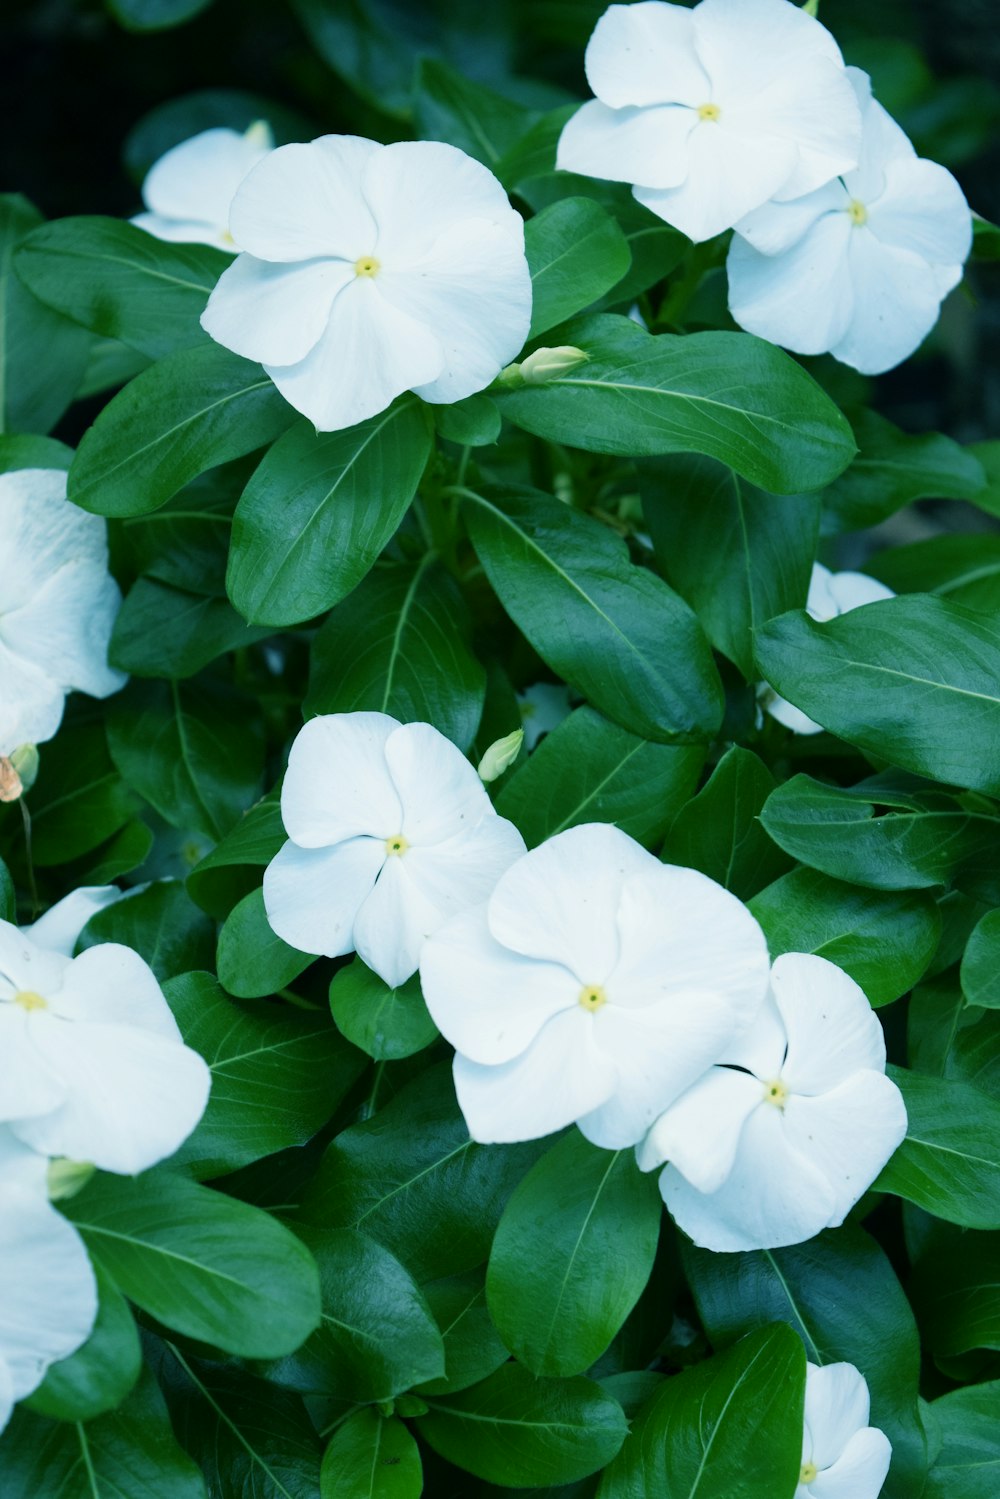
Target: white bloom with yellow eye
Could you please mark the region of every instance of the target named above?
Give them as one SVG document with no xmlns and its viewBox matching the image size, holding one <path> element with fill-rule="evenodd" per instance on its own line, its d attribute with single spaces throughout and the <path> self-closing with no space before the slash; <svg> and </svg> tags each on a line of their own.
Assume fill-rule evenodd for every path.
<svg viewBox="0 0 1000 1499">
<path fill-rule="evenodd" d="M 97 1311 L 96 1283 L 89 1259 L 76 1229 L 49 1203 L 46 1189 L 47 1159 L 26 1147 L 9 1130 L 0 1125 L 0 1432 L 8 1422 L 15 1402 L 34 1392 L 51 1364 L 72 1354 L 91 1334 Z"/>
<path fill-rule="evenodd" d="M 739 223 L 728 257 L 729 303 L 733 318 L 746 330 L 799 354 L 828 353 L 865 374 L 874 375 L 896 366 L 918 348 L 938 320 L 941 301 L 960 282 L 972 242 L 972 215 L 957 180 L 941 165 L 918 157 L 907 136 L 872 97 L 868 77 L 854 68 L 846 70 L 862 107 L 864 128 L 859 166 L 795 202 L 772 202 Z"/>
<path fill-rule="evenodd" d="M 814 562 L 805 610 L 813 620 L 822 623 L 838 617 L 864 605 L 896 597 L 893 591 L 879 581 L 859 572 L 847 571 L 833 573 L 820 563 Z M 796 734 L 810 735 L 822 732 L 823 727 L 781 696 L 766 681 L 757 685 L 757 698 L 760 708 Z"/>
<path fill-rule="evenodd" d="M 841 1223 L 905 1138 L 908 1119 L 900 1090 L 885 1074 L 886 1052 L 881 1026 L 861 988 L 839 968 L 819 956 L 788 953 L 773 963 L 770 996 L 743 1041 L 725 1050 L 725 1064 L 712 1067 L 658 1119 L 636 1153 L 641 1169 L 648 1171 L 667 1163 L 660 1177 L 660 1192 L 679 1227 L 700 1247 L 727 1252 L 780 1247 L 801 1242 Z"/>
<path fill-rule="evenodd" d="M 860 133 L 859 110 L 831 33 L 790 0 L 703 0 L 692 8 L 651 0 L 635 4 L 610 6 L 598 23 L 586 50 L 586 75 L 596 98 L 582 107 L 564 127 L 558 146 L 557 167 L 591 176 L 630 183 L 637 200 L 696 242 L 715 237 L 772 198 L 787 200 L 812 191 L 857 164 Z"/>
<path fill-rule="evenodd" d="M 273 135 L 266 121 L 256 121 L 244 132 L 224 127 L 209 128 L 169 149 L 152 167 L 144 180 L 142 192 L 146 210 L 130 221 L 160 240 L 206 244 L 232 252 L 236 249 L 229 231 L 229 212 L 235 193 L 251 168 L 274 149 Z"/>
<path fill-rule="evenodd" d="M 524 250 L 523 222 L 490 170 L 454 147 L 436 142 L 401 142 L 385 145 L 354 136 L 327 135 L 310 143 L 282 146 L 254 168 L 235 195 L 229 229 L 242 254 L 221 276 L 202 317 L 202 325 L 219 344 L 262 364 L 285 399 L 323 432 L 347 428 L 386 409 L 397 396 L 410 389 L 429 403 L 448 404 L 485 389 L 522 348 L 531 322 L 531 281 Z"/>
<path fill-rule="evenodd" d="M 281 796 L 282 817 L 289 840 L 264 872 L 264 902 L 269 923 L 278 936 L 300 951 L 335 957 L 354 951 L 390 986 L 399 986 L 416 971 L 422 943 L 449 917 L 486 898 L 505 869 L 524 851 L 524 842 L 513 824 L 497 815 L 476 770 L 454 744 L 428 723 L 405 724 L 378 712 L 359 712 L 316 717 L 308 722 L 293 741 Z"/>
<path fill-rule="evenodd" d="M 424 996 L 435 1023 L 457 1050 L 453 1072 L 459 1101 L 472 1137 L 480 1142 L 513 1142 L 542 1137 L 575 1122 L 594 1144 L 617 1149 L 638 1142 L 660 1111 L 724 1053 L 730 1038 L 748 1027 L 766 994 L 768 965 L 765 936 L 745 906 L 716 883 L 694 870 L 664 865 L 623 832 L 608 824 L 584 824 L 557 835 L 513 864 L 500 879 L 488 901 L 447 923 L 427 942 L 419 965 Z"/>
<path fill-rule="evenodd" d="M 0 1049 L 5 1061 L 0 1077 L 0 1118 L 24 1144 L 49 1156 L 64 1156 L 122 1174 L 136 1174 L 173 1154 L 197 1125 L 207 1103 L 211 1078 L 205 1061 L 185 1044 L 152 970 L 133 949 L 114 943 L 97 945 L 72 958 L 72 949 L 87 918 L 114 896 L 102 890 L 75 892 L 27 930 L 0 921 Z"/>
<path fill-rule="evenodd" d="M 870 1398 L 866 1380 L 854 1366 L 845 1362 L 819 1366 L 807 1363 L 802 1464 L 794 1499 L 878 1499 L 888 1472 L 893 1448 L 883 1431 L 869 1426 Z"/>
<path fill-rule="evenodd" d="M 0 756 L 6 757 L 23 745 L 51 740 L 60 725 L 66 694 L 76 689 L 102 699 L 119 690 L 128 678 L 107 665 L 108 646 L 122 596 L 109 572 L 106 520 L 82 510 L 66 499 L 66 473 L 55 470 L 26 469 L 0 474 Z"/>
</svg>

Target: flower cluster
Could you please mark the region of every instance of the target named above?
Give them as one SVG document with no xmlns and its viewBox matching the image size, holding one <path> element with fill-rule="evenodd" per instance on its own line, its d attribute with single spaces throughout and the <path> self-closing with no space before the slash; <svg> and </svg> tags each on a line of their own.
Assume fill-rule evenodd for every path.
<svg viewBox="0 0 1000 1499">
<path fill-rule="evenodd" d="M 866 374 L 892 368 L 917 348 L 937 321 L 941 300 L 959 282 L 971 245 L 972 217 L 958 184 L 946 168 L 918 158 L 905 134 L 873 98 L 867 75 L 846 67 L 831 33 L 791 0 L 702 0 L 692 9 L 658 0 L 611 6 L 598 23 L 586 52 L 587 78 L 596 97 L 573 116 L 560 136 L 558 164 L 568 170 L 631 184 L 637 201 L 697 242 L 734 228 L 728 259 L 730 311 L 741 327 L 800 354 L 830 353 Z"/>
<path fill-rule="evenodd" d="M 96 1288 L 89 1260 L 75 1229 L 49 1204 L 47 1184 L 49 1160 L 60 1157 L 119 1174 L 137 1174 L 174 1153 L 199 1122 L 208 1099 L 211 1075 L 203 1059 L 185 1045 L 151 968 L 132 949 L 113 943 L 95 945 L 73 958 L 73 950 L 88 918 L 121 895 L 115 887 L 78 889 L 25 929 L 0 920 L 0 1046 L 5 1062 L 0 1084 L 0 1269 L 8 1294 L 0 1299 L 0 1428 L 7 1423 L 13 1403 L 38 1387 L 51 1363 L 68 1356 L 89 1336 L 97 1311 Z"/>
</svg>

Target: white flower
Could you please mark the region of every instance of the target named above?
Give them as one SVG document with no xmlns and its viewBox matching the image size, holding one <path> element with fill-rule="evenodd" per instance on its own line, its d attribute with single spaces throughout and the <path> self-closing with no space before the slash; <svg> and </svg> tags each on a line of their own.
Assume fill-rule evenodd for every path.
<svg viewBox="0 0 1000 1499">
<path fill-rule="evenodd" d="M 867 1384 L 860 1372 L 850 1363 L 836 1363 L 821 1367 L 808 1363 L 807 1370 L 802 1466 L 794 1499 L 877 1499 L 889 1469 L 892 1447 L 882 1430 L 869 1426 L 870 1400 Z"/>
<path fill-rule="evenodd" d="M 26 931 L 0 921 L 0 1053 L 5 1061 L 0 1076 L 0 1117 L 21 1141 L 44 1154 L 86 1161 L 109 1171 L 134 1175 L 174 1153 L 199 1122 L 207 1101 L 211 1078 L 204 1060 L 186 1046 L 151 969 L 133 949 L 112 943 L 95 946 L 72 959 L 72 948 L 83 924 L 106 901 L 101 891 L 76 892 Z"/>
<path fill-rule="evenodd" d="M 264 899 L 269 923 L 278 936 L 301 951 L 335 958 L 355 950 L 388 985 L 397 987 L 415 972 L 424 939 L 452 915 L 486 898 L 503 871 L 524 851 L 524 841 L 511 822 L 497 816 L 475 769 L 449 740 L 427 723 L 401 724 L 383 713 L 359 712 L 316 717 L 305 724 L 292 745 L 281 795 L 282 818 L 289 840 L 264 872 Z"/>
<path fill-rule="evenodd" d="M 527 687 L 516 695 L 524 729 L 526 750 L 532 751 L 543 736 L 557 727 L 571 712 L 571 689 L 563 684 L 540 682 Z"/>
<path fill-rule="evenodd" d="M 49 1204 L 46 1187 L 47 1159 L 30 1150 L 0 1126 L 0 1431 L 7 1425 L 14 1403 L 37 1389 L 51 1364 L 70 1355 L 86 1340 L 92 1330 L 97 1310 L 96 1283 L 87 1253 L 76 1230 Z"/>
<path fill-rule="evenodd" d="M 408 389 L 431 403 L 452 403 L 486 387 L 521 349 L 531 321 L 531 282 L 524 251 L 523 224 L 496 178 L 483 166 L 452 146 L 434 142 L 400 142 L 385 146 L 358 137 L 329 135 L 307 144 L 283 145 L 252 170 L 233 200 L 229 228 L 243 255 L 220 277 L 201 322 L 219 343 L 263 365 L 285 399 L 324 432 L 348 427 L 378 413 Z"/>
<path fill-rule="evenodd" d="M 846 70 L 863 110 L 864 133 L 859 167 L 796 201 L 768 204 L 737 225 L 728 260 L 730 311 L 746 330 L 803 355 L 827 352 L 865 374 L 878 374 L 895 366 L 915 351 L 936 323 L 942 298 L 959 283 L 972 240 L 972 216 L 958 183 L 943 166 L 918 158 L 906 135 L 871 95 L 867 76 L 854 68 Z"/>
<path fill-rule="evenodd" d="M 267 122 L 257 121 L 243 133 L 226 127 L 210 128 L 168 150 L 153 166 L 143 182 L 143 199 L 148 211 L 135 216 L 131 222 L 161 240 L 208 244 L 231 252 L 236 248 L 229 231 L 229 209 L 236 192 L 249 170 L 274 149 L 273 135 Z"/>
<path fill-rule="evenodd" d="M 768 962 L 763 932 L 741 902 L 699 872 L 662 864 L 614 825 L 586 823 L 561 833 L 519 860 L 502 876 L 488 902 L 450 921 L 426 944 L 420 966 L 424 996 L 435 1023 L 457 1050 L 454 1071 L 459 1102 L 474 1140 L 505 1143 L 541 1137 L 575 1122 L 592 1142 L 614 1149 L 637 1142 L 661 1110 L 724 1053 L 729 1039 L 747 1027 L 766 995 Z"/>
<path fill-rule="evenodd" d="M 714 237 L 775 196 L 783 200 L 812 191 L 857 164 L 861 121 L 839 50 L 829 32 L 790 0 L 703 0 L 692 9 L 655 0 L 610 7 L 598 23 L 586 50 L 586 72 L 596 99 L 584 105 L 565 126 L 558 146 L 557 167 L 630 184 L 638 201 L 697 242 Z"/>
<path fill-rule="evenodd" d="M 109 573 L 105 519 L 81 510 L 66 499 L 66 473 L 52 470 L 27 469 L 0 474 L 0 754 L 7 757 L 18 747 L 50 740 L 60 725 L 66 693 L 75 689 L 103 698 L 119 690 L 127 678 L 107 665 L 108 645 L 122 595 Z"/>
<path fill-rule="evenodd" d="M 661 1194 L 679 1226 L 697 1245 L 718 1251 L 737 1251 L 793 1245 L 841 1223 L 904 1138 L 908 1122 L 900 1091 L 885 1075 L 885 1045 L 881 1027 L 860 987 L 834 964 L 814 955 L 786 954 L 774 961 L 770 996 L 747 1036 L 725 1051 L 726 1065 L 713 1067 L 662 1115 L 636 1153 L 643 1171 L 668 1162 L 660 1178 Z"/>
<path fill-rule="evenodd" d="M 850 571 L 833 573 L 821 564 L 814 562 L 805 610 L 817 622 L 826 622 L 864 605 L 895 597 L 893 591 L 880 582 L 862 573 Z M 765 681 L 757 686 L 757 701 L 763 710 L 793 732 L 808 735 L 822 732 L 822 727 L 782 697 Z"/>
</svg>

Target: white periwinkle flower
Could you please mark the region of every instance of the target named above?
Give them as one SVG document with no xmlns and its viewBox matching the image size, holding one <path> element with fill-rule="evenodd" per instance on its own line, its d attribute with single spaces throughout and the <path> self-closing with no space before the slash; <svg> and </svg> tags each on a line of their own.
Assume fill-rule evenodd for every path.
<svg viewBox="0 0 1000 1499">
<path fill-rule="evenodd" d="M 826 622 L 864 605 L 889 599 L 895 596 L 890 588 L 865 574 L 851 571 L 834 573 L 819 563 L 814 562 L 805 610 L 817 622 Z M 796 733 L 808 735 L 822 732 L 822 727 L 781 696 L 765 681 L 757 687 L 757 699 L 760 707 L 779 722 Z"/>
<path fill-rule="evenodd" d="M 637 1142 L 661 1110 L 725 1052 L 730 1038 L 746 1029 L 766 995 L 768 962 L 764 935 L 744 905 L 712 880 L 694 870 L 664 865 L 622 831 L 608 824 L 585 824 L 561 833 L 517 861 L 500 879 L 488 902 L 453 919 L 426 943 L 420 966 L 424 997 L 436 1024 L 458 1053 L 453 1067 L 458 1098 L 472 1137 L 481 1142 L 510 1142 L 542 1137 L 576 1121 L 588 1140 L 616 1149 Z"/>
<path fill-rule="evenodd" d="M 72 948 L 85 920 L 112 897 L 100 890 L 74 893 L 25 931 L 0 921 L 0 1050 L 5 1062 L 0 1078 L 0 1117 L 27 1146 L 51 1156 L 67 1156 L 115 1173 L 136 1174 L 174 1153 L 199 1122 L 209 1096 L 210 1072 L 203 1059 L 185 1045 L 152 970 L 133 949 L 114 943 L 97 945 L 72 958 Z"/>
<path fill-rule="evenodd" d="M 889 1469 L 892 1447 L 884 1432 L 869 1425 L 870 1399 L 867 1384 L 861 1373 L 850 1363 L 836 1363 L 821 1367 L 807 1364 L 802 1465 L 794 1499 L 877 1499 Z"/>
<path fill-rule="evenodd" d="M 8 1423 L 14 1403 L 37 1389 L 51 1364 L 69 1356 L 87 1339 L 93 1327 L 97 1310 L 96 1282 L 86 1250 L 75 1228 L 49 1204 L 46 1187 L 47 1159 L 24 1146 L 10 1131 L 0 1126 L 0 1431 Z"/>
<path fill-rule="evenodd" d="M 647 1171 L 667 1162 L 660 1178 L 661 1194 L 679 1226 L 697 1245 L 717 1251 L 742 1251 L 795 1244 L 841 1224 L 906 1135 L 907 1117 L 901 1093 L 885 1073 L 886 1051 L 881 1027 L 859 985 L 833 964 L 817 956 L 789 953 L 774 961 L 770 995 L 747 1036 L 725 1050 L 726 1065 L 714 1066 L 662 1115 L 636 1153 L 641 1168 Z"/>
<path fill-rule="evenodd" d="M 250 170 L 275 148 L 271 129 L 265 121 L 256 121 L 243 133 L 231 128 L 219 127 L 205 130 L 167 151 L 152 167 L 144 180 L 142 192 L 147 211 L 134 217 L 131 222 L 161 240 L 206 244 L 232 252 L 236 249 L 229 231 L 229 210 L 236 191 Z"/>
<path fill-rule="evenodd" d="M 631 183 L 637 200 L 697 242 L 712 238 L 775 196 L 784 201 L 812 191 L 858 163 L 860 116 L 835 40 L 821 24 L 788 0 L 703 0 L 692 9 L 655 0 L 611 6 L 598 23 L 586 50 L 586 75 L 596 97 L 573 116 L 561 134 L 556 165 L 592 176 Z"/>
<path fill-rule="evenodd" d="M 324 432 L 349 427 L 384 410 L 400 394 L 411 389 L 428 402 L 449 404 L 484 389 L 519 352 L 529 331 L 532 286 L 524 251 L 523 223 L 490 170 L 454 147 L 436 142 L 400 142 L 384 146 L 359 137 L 328 135 L 309 143 L 281 146 L 252 170 L 233 199 L 229 229 L 243 254 L 222 274 L 202 317 L 202 325 L 218 343 L 262 364 L 285 399 Z"/>
<path fill-rule="evenodd" d="M 76 688 L 101 699 L 119 690 L 127 678 L 107 665 L 108 645 L 122 594 L 109 572 L 105 519 L 77 508 L 66 497 L 66 473 L 53 470 L 26 469 L 0 474 L 0 710 L 0 756 L 6 757 L 23 745 L 49 741 L 60 726 L 66 694 Z"/>
<path fill-rule="evenodd" d="M 525 849 L 523 839 L 511 822 L 497 816 L 475 768 L 449 740 L 427 723 L 405 724 L 377 711 L 318 716 L 303 726 L 292 746 L 281 795 L 282 818 L 289 840 L 264 872 L 264 900 L 269 924 L 282 939 L 301 951 L 334 957 L 354 951 L 389 985 L 398 987 L 415 972 L 424 939 L 450 917 L 487 897 L 501 874 Z"/>
<path fill-rule="evenodd" d="M 918 158 L 907 136 L 871 95 L 868 77 L 854 68 L 846 70 L 863 110 L 864 132 L 859 166 L 795 202 L 771 202 L 739 223 L 728 257 L 729 307 L 736 322 L 749 331 L 800 354 L 828 353 L 866 374 L 878 374 L 895 366 L 914 352 L 937 322 L 941 301 L 960 282 L 972 240 L 972 217 L 957 180 L 940 164 Z"/>
</svg>

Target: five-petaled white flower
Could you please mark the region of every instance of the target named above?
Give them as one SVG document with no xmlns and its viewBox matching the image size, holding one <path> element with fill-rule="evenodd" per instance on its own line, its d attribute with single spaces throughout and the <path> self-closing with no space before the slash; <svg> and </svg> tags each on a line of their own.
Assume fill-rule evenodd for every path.
<svg viewBox="0 0 1000 1499">
<path fill-rule="evenodd" d="M 783 201 L 812 191 L 858 163 L 860 113 L 831 33 L 789 0 L 703 0 L 692 9 L 655 0 L 635 4 L 612 5 L 597 24 L 586 51 L 586 74 L 596 99 L 584 105 L 562 130 L 556 164 L 568 170 L 632 184 L 636 199 L 695 241 L 711 239 L 775 196 Z"/>
<path fill-rule="evenodd" d="M 236 191 L 250 170 L 275 148 L 271 129 L 265 121 L 256 121 L 243 134 L 226 126 L 208 129 L 170 149 L 151 168 L 144 181 L 142 192 L 147 211 L 135 216 L 131 222 L 161 240 L 189 243 L 204 243 L 233 253 L 236 248 L 229 231 L 229 211 Z"/>
<path fill-rule="evenodd" d="M 729 303 L 733 317 L 744 329 L 800 354 L 829 353 L 866 374 L 878 374 L 898 364 L 917 349 L 937 321 L 942 300 L 960 281 L 972 241 L 972 215 L 957 181 L 942 165 L 918 158 L 907 136 L 871 95 L 868 77 L 855 68 L 846 70 L 863 110 L 864 131 L 858 167 L 795 202 L 770 203 L 739 223 L 728 257 Z"/>
<path fill-rule="evenodd" d="M 48 1201 L 46 1180 L 48 1160 L 25 1146 L 7 1129 L 0 1125 L 0 1432 L 10 1418 L 14 1403 L 37 1389 L 50 1365 L 72 1354 L 89 1337 L 97 1312 L 96 1282 L 86 1250 L 76 1230 Z"/>
<path fill-rule="evenodd" d="M 592 1142 L 612 1149 L 636 1143 L 662 1109 L 726 1051 L 728 1041 L 747 1027 L 766 995 L 768 963 L 764 935 L 744 905 L 713 881 L 693 870 L 665 865 L 611 824 L 584 824 L 557 835 L 516 862 L 500 879 L 488 902 L 448 922 L 425 946 L 420 968 L 425 999 L 438 1028 L 456 1048 L 454 1074 L 458 1098 L 472 1137 L 481 1142 L 511 1142 L 541 1137 L 575 1122 Z"/>
<path fill-rule="evenodd" d="M 869 1426 L 870 1400 L 867 1384 L 860 1372 L 850 1363 L 836 1363 L 821 1367 L 808 1363 L 807 1370 L 802 1465 L 794 1499 L 877 1499 L 889 1469 L 892 1447 L 882 1430 Z"/>
<path fill-rule="evenodd" d="M 636 1153 L 641 1168 L 648 1171 L 668 1162 L 660 1177 L 661 1194 L 679 1226 L 697 1245 L 717 1251 L 738 1251 L 794 1245 L 841 1223 L 904 1138 L 908 1122 L 902 1095 L 885 1073 L 886 1052 L 882 1029 L 862 990 L 846 973 L 819 956 L 789 953 L 774 961 L 770 995 L 747 1036 L 725 1050 L 725 1065 L 714 1066 L 662 1115 Z"/>
<path fill-rule="evenodd" d="M 152 970 L 134 950 L 115 943 L 97 945 L 72 958 L 72 950 L 84 923 L 109 897 L 101 890 L 74 893 L 25 931 L 0 921 L 0 1053 L 5 1058 L 0 1080 L 0 1118 L 24 1144 L 46 1154 L 90 1162 L 102 1169 L 123 1174 L 138 1173 L 174 1153 L 198 1123 L 206 1105 L 211 1078 L 204 1060 L 185 1045 Z"/>
<path fill-rule="evenodd" d="M 358 137 L 329 135 L 308 143 L 280 147 L 253 169 L 234 196 L 229 229 L 243 253 L 220 278 L 201 320 L 204 327 L 220 344 L 262 363 L 285 399 L 324 432 L 348 427 L 382 411 L 408 389 L 430 403 L 452 403 L 486 387 L 522 348 L 531 320 L 531 281 L 524 250 L 523 222 L 490 171 L 455 147 L 435 142 L 400 142 L 385 146 Z"/>
<path fill-rule="evenodd" d="M 334 957 L 354 951 L 388 984 L 396 988 L 415 972 L 424 940 L 452 915 L 486 898 L 502 873 L 524 850 L 524 841 L 511 822 L 497 816 L 475 769 L 456 747 L 437 730 L 426 723 L 403 724 L 380 712 L 360 712 L 315 717 L 299 732 L 292 746 L 281 795 L 282 818 L 289 840 L 264 872 L 264 902 L 270 926 L 281 938 L 301 951 Z"/>
<path fill-rule="evenodd" d="M 826 622 L 867 604 L 882 601 L 896 596 L 890 588 L 865 574 L 851 571 L 834 573 L 819 563 L 814 562 L 805 610 L 817 622 Z M 808 735 L 822 732 L 822 726 L 778 694 L 767 682 L 761 682 L 757 688 L 757 700 L 762 709 L 786 727 L 799 734 Z"/>
<path fill-rule="evenodd" d="M 8 756 L 18 747 L 50 740 L 60 725 L 66 693 L 75 689 L 103 698 L 119 690 L 127 678 L 107 665 L 108 644 L 121 600 L 120 590 L 109 573 L 105 519 L 81 510 L 66 499 L 66 475 L 62 471 L 27 469 L 0 474 L 0 694 L 0 756 Z"/>
</svg>

